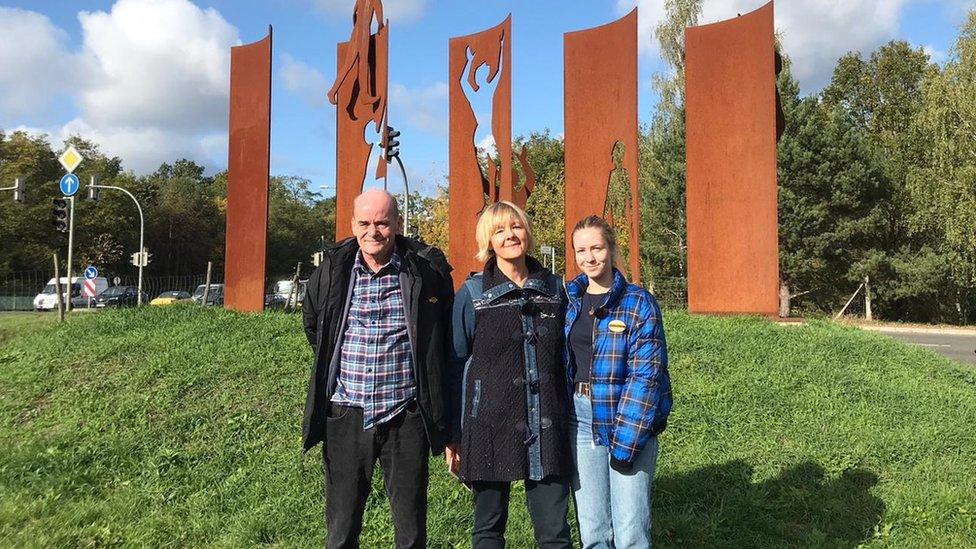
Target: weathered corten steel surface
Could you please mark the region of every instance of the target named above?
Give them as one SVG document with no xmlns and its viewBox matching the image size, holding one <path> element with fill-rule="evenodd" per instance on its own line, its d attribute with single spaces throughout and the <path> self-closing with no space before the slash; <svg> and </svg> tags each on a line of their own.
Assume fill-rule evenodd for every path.
<svg viewBox="0 0 976 549">
<path fill-rule="evenodd" d="M 337 106 L 336 132 L 336 241 L 352 236 L 351 224 L 353 199 L 362 192 L 373 145 L 363 140 L 366 127 L 372 122 L 379 141 L 386 123 L 388 88 L 388 48 L 389 26 L 383 19 L 383 9 L 380 0 L 356 0 L 353 17 L 353 29 L 349 41 L 337 44 L 337 72 L 336 81 L 328 92 L 328 99 Z M 376 179 L 386 177 L 386 162 L 380 161 L 377 165 Z M 370 27 L 375 18 L 378 31 L 371 34 Z"/>
<path fill-rule="evenodd" d="M 270 26 L 267 37 L 257 42 L 231 48 L 229 139 L 227 195 L 224 304 L 226 308 L 241 311 L 260 311 L 264 309 L 267 242 L 270 154 L 271 80 L 272 32 Z"/>
<path fill-rule="evenodd" d="M 515 176 L 512 165 L 511 142 L 511 15 L 495 27 L 474 34 L 449 39 L 449 117 L 450 125 L 449 148 L 449 257 L 453 267 L 455 288 L 459 288 L 469 273 L 482 269 L 474 257 L 477 251 L 475 228 L 478 217 L 486 205 L 486 201 L 511 200 L 515 198 L 513 183 Z M 468 97 L 492 82 L 496 82 L 492 102 L 492 131 L 501 168 L 496 170 L 494 160 L 487 159 L 488 174 L 484 174 L 480 166 L 475 141 L 475 133 L 478 122 Z M 480 83 L 475 79 L 481 66 L 487 66 L 485 81 Z"/>
<path fill-rule="evenodd" d="M 688 309 L 695 313 L 776 315 L 778 311 L 777 161 L 776 156 L 777 129 L 776 54 L 774 48 L 773 5 L 772 1 L 754 12 L 723 22 L 685 29 L 687 205 Z"/>
<path fill-rule="evenodd" d="M 638 97 L 637 62 L 637 8 L 621 19 L 599 27 L 564 34 L 565 207 L 567 278 L 578 275 L 572 243 L 572 229 L 579 220 L 590 215 L 605 215 L 611 173 L 615 168 L 613 149 L 617 142 L 624 144 L 625 152 L 621 167 L 627 171 L 630 187 L 630 198 L 624 225 L 628 235 L 630 280 L 639 280 L 638 181 L 638 140 L 637 119 Z"/>
</svg>

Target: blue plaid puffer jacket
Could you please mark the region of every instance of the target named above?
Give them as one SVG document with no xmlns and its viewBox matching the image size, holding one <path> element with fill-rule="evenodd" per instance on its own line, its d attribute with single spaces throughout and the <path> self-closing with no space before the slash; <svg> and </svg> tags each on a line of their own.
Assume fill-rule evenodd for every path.
<svg viewBox="0 0 976 549">
<path fill-rule="evenodd" d="M 612 456 L 618 460 L 632 462 L 651 437 L 655 436 L 665 429 L 672 404 L 672 397 L 665 338 L 660 308 L 654 297 L 647 291 L 626 281 L 620 272 L 614 269 L 614 281 L 603 306 L 594 311 L 594 353 L 590 376 L 594 439 L 596 443 L 609 448 Z M 588 284 L 587 275 L 581 275 L 566 285 L 569 300 L 564 329 L 564 352 L 568 367 L 569 380 L 574 379 L 575 369 L 568 343 L 570 330 L 580 313 L 581 300 Z"/>
</svg>

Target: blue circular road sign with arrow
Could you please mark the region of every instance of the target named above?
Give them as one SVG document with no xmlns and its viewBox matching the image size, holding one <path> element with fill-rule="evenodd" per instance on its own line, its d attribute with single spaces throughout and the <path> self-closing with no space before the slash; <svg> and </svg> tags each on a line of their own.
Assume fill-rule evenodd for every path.
<svg viewBox="0 0 976 549">
<path fill-rule="evenodd" d="M 80 182 L 77 176 L 72 173 L 68 173 L 60 179 L 60 189 L 65 196 L 72 196 L 80 189 Z"/>
<path fill-rule="evenodd" d="M 89 280 L 97 278 L 98 274 L 97 268 L 94 266 L 88 266 L 84 272 L 85 280 Z"/>
</svg>

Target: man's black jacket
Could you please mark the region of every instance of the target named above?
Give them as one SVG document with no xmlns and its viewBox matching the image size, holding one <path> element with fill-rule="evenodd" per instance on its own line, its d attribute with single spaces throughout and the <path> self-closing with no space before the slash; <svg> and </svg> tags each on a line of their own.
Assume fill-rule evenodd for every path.
<svg viewBox="0 0 976 549">
<path fill-rule="evenodd" d="M 453 288 L 450 275 L 451 268 L 440 250 L 405 237 L 396 236 L 396 247 L 401 258 L 400 284 L 406 309 L 407 324 L 413 353 L 418 404 L 433 452 L 438 454 L 449 439 L 450 416 L 446 402 L 451 397 L 446 393 L 449 364 L 448 353 L 453 295 Z M 308 280 L 303 306 L 304 327 L 309 343 L 313 346 L 314 360 L 310 375 L 303 424 L 303 444 L 306 451 L 325 439 L 326 423 L 329 402 L 335 390 L 339 371 L 337 346 L 341 341 L 351 295 L 350 283 L 353 264 L 360 247 L 354 237 L 325 252 L 321 263 Z"/>
</svg>

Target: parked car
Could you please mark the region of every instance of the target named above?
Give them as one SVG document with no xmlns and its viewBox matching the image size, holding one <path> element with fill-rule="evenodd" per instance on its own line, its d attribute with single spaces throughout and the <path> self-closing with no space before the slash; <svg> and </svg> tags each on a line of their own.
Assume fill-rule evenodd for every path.
<svg viewBox="0 0 976 549">
<path fill-rule="evenodd" d="M 45 287 L 35 297 L 33 303 L 34 309 L 39 311 L 46 310 L 52 310 L 57 307 L 56 282 L 56 278 L 51 278 Z M 70 297 L 72 306 L 87 306 L 87 298 L 83 297 L 82 286 L 84 283 L 84 277 L 72 277 L 70 288 Z M 104 277 L 98 277 L 94 279 L 96 295 L 108 288 L 108 280 Z M 62 293 L 62 298 L 65 303 L 69 298 L 67 277 L 61 277 Z"/>
<path fill-rule="evenodd" d="M 211 284 L 207 298 L 207 305 L 223 305 L 224 299 L 224 284 Z M 193 293 L 191 298 L 194 303 L 198 304 L 202 304 L 203 296 L 206 286 L 205 284 L 200 284 Z"/>
<path fill-rule="evenodd" d="M 167 291 L 160 294 L 150 302 L 150 305 L 159 306 L 169 305 L 181 301 L 187 301 L 191 299 L 191 293 L 184 291 Z"/>
<path fill-rule="evenodd" d="M 265 304 L 266 308 L 285 308 L 294 306 L 295 294 L 295 289 L 293 279 L 284 279 L 276 282 L 272 293 L 266 295 Z M 303 302 L 307 281 L 307 280 L 300 280 L 297 297 L 297 306 L 301 307 Z"/>
<path fill-rule="evenodd" d="M 95 304 L 95 300 L 98 296 L 86 296 L 83 293 L 71 299 L 71 306 L 73 309 L 94 308 Z"/>
<path fill-rule="evenodd" d="M 115 286 L 109 288 L 97 296 L 95 300 L 95 308 L 116 307 L 127 307 L 137 305 L 139 300 L 139 294 L 136 286 Z M 148 295 L 142 291 L 142 303 L 148 303 Z"/>
</svg>

